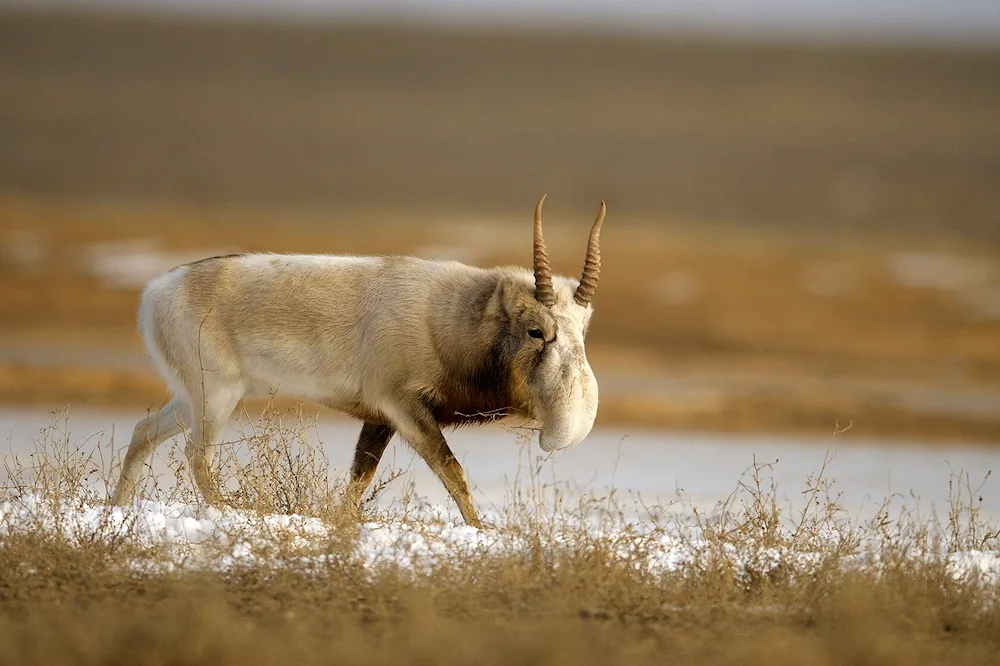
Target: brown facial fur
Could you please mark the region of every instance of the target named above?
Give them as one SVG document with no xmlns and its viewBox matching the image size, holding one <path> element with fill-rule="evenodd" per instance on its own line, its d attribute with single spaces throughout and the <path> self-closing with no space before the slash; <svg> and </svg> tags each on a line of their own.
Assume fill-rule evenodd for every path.
<svg viewBox="0 0 1000 666">
<path fill-rule="evenodd" d="M 517 412 L 530 414 L 532 399 L 527 383 L 544 349 L 546 342 L 551 342 L 557 333 L 557 325 L 549 311 L 534 298 L 533 287 L 521 280 L 497 273 L 485 276 L 472 292 L 473 296 L 467 303 L 462 319 L 465 323 L 458 339 L 435 338 L 435 346 L 445 375 L 436 387 L 427 387 L 422 394 L 441 425 L 462 425 L 486 422 Z M 533 328 L 542 331 L 543 339 L 532 338 L 527 332 Z"/>
</svg>

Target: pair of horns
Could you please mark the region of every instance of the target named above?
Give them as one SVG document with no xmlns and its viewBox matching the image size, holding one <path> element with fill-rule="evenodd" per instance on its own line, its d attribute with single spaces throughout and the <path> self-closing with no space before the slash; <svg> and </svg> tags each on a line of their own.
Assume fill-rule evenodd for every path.
<svg viewBox="0 0 1000 666">
<path fill-rule="evenodd" d="M 552 280 L 552 274 L 542 234 L 542 208 L 546 195 L 543 194 L 536 205 L 534 219 L 533 263 L 537 300 L 547 307 L 554 305 L 556 301 Z M 582 278 L 574 296 L 574 301 L 581 306 L 589 305 L 597 287 L 601 265 L 599 237 L 606 210 L 605 202 L 601 201 L 599 213 L 590 232 Z"/>
</svg>

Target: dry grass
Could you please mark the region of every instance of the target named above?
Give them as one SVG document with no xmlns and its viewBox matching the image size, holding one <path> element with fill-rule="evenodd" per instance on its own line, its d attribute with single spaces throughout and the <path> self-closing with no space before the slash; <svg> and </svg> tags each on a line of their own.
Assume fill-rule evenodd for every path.
<svg viewBox="0 0 1000 666">
<path fill-rule="evenodd" d="M 728 501 L 707 515 L 687 507 L 654 507 L 638 522 L 627 520 L 616 496 L 570 498 L 548 487 L 512 497 L 484 532 L 495 544 L 466 550 L 444 538 L 437 555 L 407 566 L 395 557 L 367 563 L 356 551 L 365 531 L 391 524 L 433 540 L 435 517 L 370 507 L 364 528 L 345 518 L 338 501 L 339 479 L 316 454 L 307 420 L 298 412 L 273 409 L 243 419 L 243 435 L 226 445 L 218 467 L 245 522 L 231 521 L 225 535 L 186 547 L 148 539 L 133 515 L 101 512 L 105 489 L 99 480 L 114 469 L 108 442 L 73 446 L 57 426 L 45 433 L 31 459 L 8 461 L 0 539 L 0 651 L 6 663 L 262 663 L 531 663 L 840 664 L 901 664 L 991 663 L 1000 644 L 1000 578 L 955 570 L 956 553 L 1000 548 L 995 530 L 979 515 L 975 482 L 958 474 L 949 514 L 937 520 L 886 505 L 874 520 L 856 525 L 837 507 L 837 494 L 821 469 L 803 485 L 811 502 L 797 515 L 783 511 L 768 480 L 768 467 L 756 464 Z M 176 457 L 171 488 L 149 481 L 145 491 L 162 502 L 198 502 Z M 90 523 L 31 521 L 54 503 L 91 510 Z M 312 516 L 324 529 L 297 532 L 294 522 L 278 525 L 273 514 Z M 688 557 L 671 567 L 655 566 L 666 538 Z M 234 557 L 234 545 L 253 540 L 254 558 Z M 30 495 L 37 501 L 28 519 L 16 512 Z M 204 507 L 193 514 L 221 518 Z"/>
<path fill-rule="evenodd" d="M 0 127 L 0 398 L 27 402 L 157 403 L 162 389 L 146 370 L 133 326 L 138 285 L 108 286 L 86 264 L 96 242 L 152 238 L 165 249 L 457 253 L 476 263 L 525 263 L 524 218 L 540 189 L 549 191 L 554 269 L 576 273 L 593 203 L 608 198 L 604 274 L 589 349 L 602 384 L 602 418 L 699 428 L 828 430 L 835 420 L 855 422 L 855 432 L 999 440 L 995 418 L 937 416 L 877 399 L 880 382 L 992 391 L 1000 378 L 1000 323 L 971 309 L 965 291 L 906 287 L 892 280 L 885 260 L 896 250 L 930 250 L 995 265 L 1000 190 L 996 189 L 1000 60 L 995 53 L 843 50 L 647 39 L 562 35 L 205 25 L 11 12 L 0 15 L 0 87 L 6 92 Z M 363 524 L 340 507 L 341 478 L 317 452 L 305 413 L 270 409 L 244 420 L 243 435 L 223 446 L 218 465 L 232 509 L 202 507 L 175 449 L 168 453 L 170 475 L 146 479 L 144 513 L 104 508 L 118 458 L 107 440 L 73 446 L 57 425 L 43 434 L 35 456 L 6 462 L 0 524 L 0 664 L 461 663 L 490 664 L 994 664 L 1000 643 L 999 577 L 960 566 L 977 551 L 998 551 L 997 532 L 980 514 L 976 479 L 956 474 L 949 514 L 932 517 L 890 501 L 872 522 L 851 521 L 822 472 L 803 482 L 809 509 L 792 515 L 779 503 L 765 466 L 755 466 L 726 503 L 705 514 L 688 505 L 642 508 L 636 521 L 620 496 L 577 497 L 534 483 L 533 466 L 479 535 L 458 531 L 415 499 L 387 510 L 370 500 Z M 642 382 L 668 377 L 694 383 L 659 393 Z M 616 372 L 627 380 L 621 394 L 611 390 Z M 988 297 L 996 281 L 973 286 Z"/>
</svg>

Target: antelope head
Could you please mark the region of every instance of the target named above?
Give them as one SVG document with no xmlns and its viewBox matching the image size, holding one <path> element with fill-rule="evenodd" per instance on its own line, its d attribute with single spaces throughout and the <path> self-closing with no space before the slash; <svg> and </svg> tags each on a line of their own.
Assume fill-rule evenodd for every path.
<svg viewBox="0 0 1000 666">
<path fill-rule="evenodd" d="M 598 385 L 586 355 L 585 338 L 593 311 L 591 302 L 598 284 L 601 265 L 599 240 L 606 209 L 603 201 L 590 233 L 581 280 L 552 275 L 542 231 L 542 208 L 545 198 L 544 194 L 536 205 L 534 219 L 533 263 L 534 283 L 509 280 L 500 290 L 500 303 L 508 318 L 506 347 L 512 352 L 511 376 L 514 386 L 513 394 L 520 396 L 528 412 L 542 424 L 539 439 L 541 450 L 548 452 L 578 445 L 589 433 L 595 420 L 598 406 Z"/>
</svg>

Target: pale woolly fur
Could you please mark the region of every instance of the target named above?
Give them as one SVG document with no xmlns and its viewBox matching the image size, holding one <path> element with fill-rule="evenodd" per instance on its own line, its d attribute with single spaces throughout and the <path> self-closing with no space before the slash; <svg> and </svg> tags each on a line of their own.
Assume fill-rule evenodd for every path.
<svg viewBox="0 0 1000 666">
<path fill-rule="evenodd" d="M 597 383 L 586 357 L 584 339 L 593 309 L 574 300 L 579 280 L 552 275 L 556 303 L 544 307 L 536 298 L 533 273 L 518 267 L 477 268 L 452 261 L 432 261 L 409 257 L 372 257 L 265 253 L 212 258 L 180 266 L 151 281 L 141 297 L 138 322 L 150 356 L 175 396 L 166 407 L 137 423 L 114 498 L 116 505 L 128 502 L 134 493 L 143 464 L 158 444 L 190 428 L 186 452 L 197 485 L 210 503 L 220 501 L 211 466 L 215 444 L 238 401 L 242 398 L 284 396 L 310 400 L 364 420 L 352 471 L 351 495 L 356 502 L 371 480 L 387 442 L 397 431 L 440 477 L 469 524 L 479 525 L 463 471 L 448 447 L 440 427 L 484 422 L 514 412 L 540 421 L 539 445 L 548 451 L 576 445 L 588 435 L 597 413 Z"/>
</svg>

